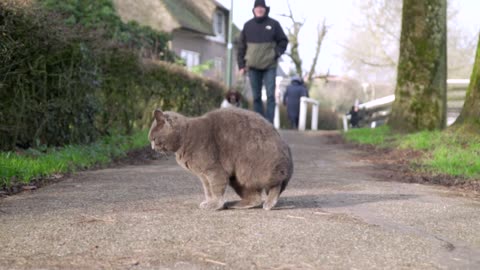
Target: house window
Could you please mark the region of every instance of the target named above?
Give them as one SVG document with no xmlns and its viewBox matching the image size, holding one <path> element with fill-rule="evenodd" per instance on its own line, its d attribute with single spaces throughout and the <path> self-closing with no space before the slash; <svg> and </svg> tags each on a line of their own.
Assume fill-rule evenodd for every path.
<svg viewBox="0 0 480 270">
<path fill-rule="evenodd" d="M 185 62 L 187 67 L 190 68 L 194 67 L 199 65 L 200 61 L 200 54 L 196 52 L 187 50 L 181 50 L 181 58 L 184 59 Z"/>
<path fill-rule="evenodd" d="M 224 13 L 220 11 L 216 11 L 215 13 L 213 22 L 214 26 L 214 31 L 218 38 L 219 37 L 225 37 L 225 15 Z"/>
</svg>

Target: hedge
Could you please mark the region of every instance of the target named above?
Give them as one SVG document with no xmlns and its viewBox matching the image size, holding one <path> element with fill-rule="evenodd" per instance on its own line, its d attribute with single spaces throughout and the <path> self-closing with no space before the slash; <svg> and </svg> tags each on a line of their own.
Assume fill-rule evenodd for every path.
<svg viewBox="0 0 480 270">
<path fill-rule="evenodd" d="M 39 145 L 56 146 L 94 142 L 99 136 L 113 133 L 128 134 L 135 128 L 148 126 L 151 112 L 155 107 L 175 110 L 190 115 L 196 115 L 217 107 L 225 90 L 221 84 L 191 74 L 184 68 L 160 60 L 174 61 L 169 50 L 165 47 L 157 47 L 155 60 L 142 60 L 146 47 L 139 42 L 139 35 L 149 42 L 148 36 L 155 38 L 167 37 L 167 35 L 131 24 L 120 25 L 112 14 L 105 11 L 115 23 L 116 27 L 93 25 L 83 25 L 79 12 L 74 22 L 66 11 L 54 11 L 33 5 L 27 6 L 18 6 L 14 0 L 0 2 L 0 150 L 11 150 L 17 147 L 26 148 Z M 65 3 L 98 3 L 109 4 L 110 0 L 96 1 L 65 1 Z M 104 31 L 115 31 L 116 35 L 107 35 Z M 50 6 L 58 1 L 47 1 Z M 131 39 L 124 39 L 130 33 Z M 119 32 L 123 38 L 119 42 Z"/>
</svg>

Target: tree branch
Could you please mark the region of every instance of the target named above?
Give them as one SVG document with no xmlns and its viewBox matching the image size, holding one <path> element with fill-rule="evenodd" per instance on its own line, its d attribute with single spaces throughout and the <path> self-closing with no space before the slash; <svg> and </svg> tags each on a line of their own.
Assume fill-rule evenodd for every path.
<svg viewBox="0 0 480 270">
<path fill-rule="evenodd" d="M 319 57 L 324 38 L 327 34 L 329 28 L 326 24 L 326 20 L 324 19 L 321 26 L 319 24 L 317 27 L 317 45 L 314 58 L 307 78 L 309 88 L 311 86 L 313 75 L 314 77 L 316 67 Z"/>
<path fill-rule="evenodd" d="M 364 64 L 367 65 L 374 67 L 391 67 L 396 66 L 389 63 L 379 63 L 371 62 L 367 60 L 360 58 L 359 57 L 359 61 Z"/>
</svg>

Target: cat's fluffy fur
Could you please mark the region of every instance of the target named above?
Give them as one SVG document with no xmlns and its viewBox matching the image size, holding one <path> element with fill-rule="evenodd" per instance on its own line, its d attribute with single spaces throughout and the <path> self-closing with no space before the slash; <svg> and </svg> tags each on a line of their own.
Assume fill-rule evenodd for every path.
<svg viewBox="0 0 480 270">
<path fill-rule="evenodd" d="M 243 200 L 228 206 L 230 208 L 252 208 L 262 204 L 262 190 L 266 191 L 267 197 L 263 205 L 264 209 L 269 210 L 273 208 L 277 202 L 279 196 L 286 187 L 293 173 L 293 166 L 291 153 L 289 148 L 274 127 L 258 114 L 240 109 L 219 109 L 196 118 L 188 118 L 173 112 L 163 112 L 158 109 L 154 112 L 155 119 L 148 134 L 153 149 L 158 151 L 175 152 L 177 161 L 183 167 L 199 177 L 203 185 L 206 200 L 200 204 L 201 208 L 221 210 L 226 206 L 223 197 L 227 184 L 231 186 Z"/>
</svg>

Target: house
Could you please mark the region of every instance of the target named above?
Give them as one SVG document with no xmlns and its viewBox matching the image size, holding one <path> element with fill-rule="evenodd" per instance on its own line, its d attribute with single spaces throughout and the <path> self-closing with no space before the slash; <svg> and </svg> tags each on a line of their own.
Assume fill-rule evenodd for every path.
<svg viewBox="0 0 480 270">
<path fill-rule="evenodd" d="M 209 67 L 204 71 L 204 75 L 221 81 L 225 81 L 227 66 L 227 52 L 228 26 L 229 10 L 215 0 L 145 0 L 141 1 L 133 0 L 113 0 L 117 11 L 124 22 L 135 21 L 143 25 L 149 26 L 156 30 L 169 33 L 171 34 L 171 49 L 179 56 L 184 59 L 186 66 L 190 68 L 204 64 Z M 236 67 L 236 60 L 233 56 L 233 67 Z M 234 34 L 239 32 L 238 28 L 234 27 Z"/>
</svg>

